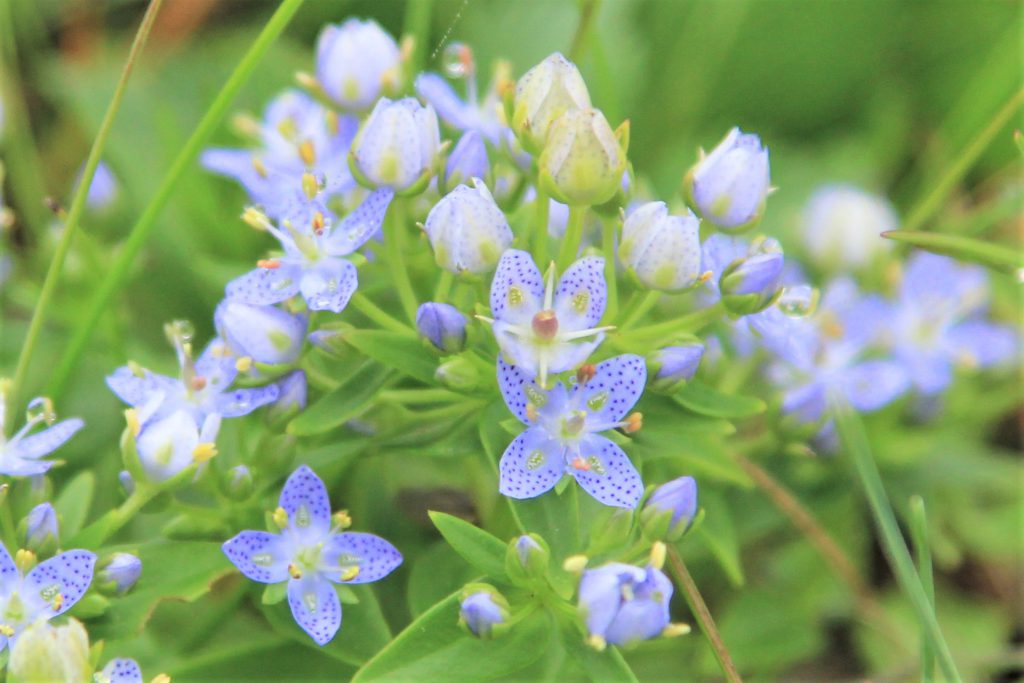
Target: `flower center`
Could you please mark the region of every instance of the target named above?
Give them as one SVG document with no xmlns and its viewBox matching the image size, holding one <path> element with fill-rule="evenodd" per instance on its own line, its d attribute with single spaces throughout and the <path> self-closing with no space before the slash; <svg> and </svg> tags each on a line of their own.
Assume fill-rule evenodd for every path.
<svg viewBox="0 0 1024 683">
<path fill-rule="evenodd" d="M 533 317 L 531 325 L 534 333 L 538 339 L 549 341 L 553 340 L 557 335 L 559 327 L 558 321 L 554 310 L 550 309 L 546 309 L 539 312 Z"/>
</svg>

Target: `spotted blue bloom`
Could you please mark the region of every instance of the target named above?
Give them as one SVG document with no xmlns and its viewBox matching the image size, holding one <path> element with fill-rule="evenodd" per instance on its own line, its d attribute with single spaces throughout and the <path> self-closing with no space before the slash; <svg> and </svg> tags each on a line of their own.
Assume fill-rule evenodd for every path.
<svg viewBox="0 0 1024 683">
<path fill-rule="evenodd" d="M 53 419 L 52 409 L 44 399 L 36 399 L 30 404 L 26 423 L 21 429 L 8 439 L 4 427 L 6 412 L 4 391 L 0 390 L 0 474 L 11 476 L 30 476 L 46 473 L 54 463 L 40 459 L 61 446 L 83 427 L 84 423 L 81 419 L 73 418 L 59 422 L 40 431 L 32 432 L 37 426 Z M 42 410 L 35 410 L 34 405 L 40 402 L 46 403 Z"/>
<path fill-rule="evenodd" d="M 332 223 L 326 208 L 312 210 L 311 217 L 304 216 L 299 222 L 285 224 L 283 230 L 267 222 L 262 226 L 279 241 L 283 251 L 283 256 L 259 261 L 256 269 L 229 282 L 225 289 L 226 299 L 252 305 L 268 305 L 282 302 L 300 293 L 310 310 L 329 310 L 338 314 L 344 309 L 358 285 L 356 266 L 343 257 L 354 252 L 379 231 L 394 192 L 386 188 L 371 192 L 357 208 L 337 224 Z"/>
<path fill-rule="evenodd" d="M 518 368 L 498 359 L 498 381 L 506 405 L 528 428 L 508 446 L 501 458 L 499 491 L 503 494 L 516 499 L 532 498 L 547 492 L 566 474 L 570 475 L 591 495 L 605 505 L 634 509 L 644 491 L 640 475 L 621 448 L 599 433 L 620 427 L 630 430 L 639 425 L 626 420 L 627 415 L 640 397 L 646 381 L 646 367 L 642 357 L 634 355 L 620 355 L 593 366 L 593 373 L 582 371 L 568 389 L 560 382 L 548 391 Z"/>
<path fill-rule="evenodd" d="M 669 604 L 673 591 L 673 584 L 661 571 L 651 566 L 643 568 L 621 563 L 611 563 L 583 573 L 579 587 L 579 610 L 591 637 L 597 637 L 608 643 L 621 646 L 628 645 L 660 635 L 670 624 Z"/>
<path fill-rule="evenodd" d="M 26 573 L 15 563 L 5 546 L 0 543 L 0 651 L 15 642 L 18 636 L 26 627 L 39 620 L 48 620 L 67 611 L 84 595 L 92 580 L 96 555 L 89 551 L 78 549 L 64 552 L 33 567 Z"/>
<path fill-rule="evenodd" d="M 490 321 L 499 347 L 506 360 L 530 377 L 538 377 L 540 386 L 547 386 L 548 374 L 569 370 L 581 365 L 601 342 L 608 327 L 597 327 L 606 307 L 606 284 L 603 273 L 604 259 L 599 257 L 586 257 L 578 260 L 567 269 L 555 287 L 554 268 L 550 267 L 545 281 L 529 253 L 518 250 L 506 250 L 500 260 L 490 289 L 490 304 L 494 319 Z"/>
<path fill-rule="evenodd" d="M 1017 350 L 1017 337 L 1011 328 L 990 322 L 985 317 L 989 294 L 986 273 L 981 267 L 961 264 L 950 258 L 919 251 L 908 261 L 892 316 L 891 333 L 893 354 L 909 374 L 915 390 L 925 395 L 939 394 L 951 383 L 954 367 L 986 368 L 1011 360 Z"/>
<path fill-rule="evenodd" d="M 264 212 L 275 220 L 294 219 L 292 215 L 302 190 L 301 179 L 307 171 L 319 180 L 327 198 L 342 194 L 356 187 L 346 162 L 346 156 L 358 127 L 358 120 L 351 116 L 339 116 L 299 91 L 289 90 L 267 105 L 262 123 L 256 124 L 251 132 L 259 145 L 254 149 L 231 149 L 221 148 L 206 150 L 201 157 L 201 163 L 207 169 L 238 181 L 248 193 L 253 203 L 262 207 Z"/>
<path fill-rule="evenodd" d="M 102 670 L 94 675 L 94 680 L 98 683 L 143 683 L 143 678 L 141 669 L 135 660 L 124 658 L 110 660 Z"/>
<path fill-rule="evenodd" d="M 324 484 L 310 468 L 302 465 L 286 480 L 274 518 L 281 530 L 280 534 L 257 531 L 243 531 L 223 545 L 223 550 L 232 563 L 247 577 L 259 583 L 272 584 L 288 581 L 287 595 L 292 614 L 299 626 L 309 634 L 317 644 L 324 645 L 334 637 L 341 624 L 341 605 L 333 584 L 358 584 L 376 581 L 386 576 L 402 562 L 402 556 L 390 543 L 372 534 L 340 531 L 339 525 L 333 525 L 329 498 Z"/>
</svg>

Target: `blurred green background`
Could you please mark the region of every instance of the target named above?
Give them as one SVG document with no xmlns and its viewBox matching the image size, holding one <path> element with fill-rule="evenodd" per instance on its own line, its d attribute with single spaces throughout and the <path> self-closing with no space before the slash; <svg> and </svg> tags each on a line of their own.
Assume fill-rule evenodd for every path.
<svg viewBox="0 0 1024 683">
<path fill-rule="evenodd" d="M 818 182 L 849 181 L 890 197 L 903 215 L 925 196 L 962 150 L 1022 85 L 1022 3 L 1014 0 L 940 1 L 831 0 L 695 1 L 603 0 L 577 58 L 594 98 L 613 124 L 631 119 L 631 161 L 660 197 L 673 196 L 699 145 L 710 149 L 733 124 L 758 133 L 771 149 L 774 194 L 763 228 L 795 245 L 801 207 Z M 36 199 L 46 194 L 64 203 L 109 99 L 145 3 L 122 1 L 0 0 L 4 100 L 23 95 L 30 128 L 9 107 L 0 156 L 9 170 L 4 194 L 18 217 L 10 243 L 18 255 L 15 277 L 1 292 L 0 376 L 11 372 L 54 240 L 48 214 Z M 1021 535 L 1019 423 L 1012 412 L 1018 388 L 975 383 L 954 396 L 945 424 L 904 435 L 912 441 L 888 452 L 887 474 L 897 502 L 924 488 L 945 493 L 936 551 L 943 591 L 939 610 L 964 669 L 975 681 L 1013 671 L 1006 652 L 1021 641 Z M 87 214 L 78 248 L 72 253 L 50 324 L 32 367 L 28 386 L 41 389 L 83 302 L 206 108 L 276 5 L 256 0 L 168 0 L 115 123 L 105 157 L 121 184 L 119 201 L 107 212 Z M 159 370 L 172 362 L 160 326 L 172 317 L 195 320 L 202 339 L 212 331 L 210 318 L 226 280 L 246 269 L 268 244 L 237 219 L 245 198 L 238 188 L 197 168 L 179 185 L 129 283 L 108 313 L 59 409 L 85 418 L 90 426 L 63 453 L 71 472 L 98 464 L 100 481 L 113 482 L 122 406 L 102 385 L 102 377 L 129 357 Z M 810 549 L 762 498 L 746 490 L 707 491 L 734 510 L 734 521 L 718 529 L 724 553 L 743 560 L 747 582 L 742 588 L 703 552 L 695 555 L 695 571 L 739 663 L 765 680 L 838 678 L 891 669 L 887 642 L 849 627 L 849 596 Z M 484 76 L 495 59 L 509 59 L 516 77 L 554 50 L 569 51 L 579 26 L 579 1 L 436 0 L 432 15 L 430 50 L 452 40 L 471 45 Z M 780 475 L 799 491 L 850 549 L 913 639 L 916 628 L 871 537 L 870 520 L 841 474 L 802 460 L 779 465 Z M 312 70 L 315 38 L 322 25 L 354 15 L 374 18 L 398 35 L 408 9 L 405 2 L 308 0 L 237 101 L 236 110 L 255 113 L 300 70 Z M 1019 239 L 1021 184 L 1011 132 L 1019 117 L 983 153 L 932 228 L 967 220 L 1010 195 L 1010 217 L 983 228 L 998 239 Z M 630 660 L 643 680 L 671 680 L 682 670 L 700 678 L 716 670 L 697 635 L 688 641 L 653 642 Z M 263 675 L 291 666 L 309 651 L 277 647 Z M 999 281 L 998 310 L 1013 312 L 1017 304 L 1011 283 Z M 144 658 L 172 657 L 151 643 L 138 646 Z M 903 427 L 874 421 L 876 440 Z M 238 144 L 227 124 L 215 142 Z M 957 501 L 957 481 L 971 487 L 969 499 Z M 221 663 L 201 670 L 214 677 Z"/>
</svg>

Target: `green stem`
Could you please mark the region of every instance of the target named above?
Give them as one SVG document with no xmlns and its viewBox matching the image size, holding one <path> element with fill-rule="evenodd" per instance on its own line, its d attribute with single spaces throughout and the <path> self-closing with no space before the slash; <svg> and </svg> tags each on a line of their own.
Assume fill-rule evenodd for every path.
<svg viewBox="0 0 1024 683">
<path fill-rule="evenodd" d="M 616 227 L 616 220 L 611 218 L 602 218 L 602 241 L 603 253 L 605 261 L 604 268 L 605 279 L 607 284 L 607 306 L 605 315 L 607 320 L 612 321 L 616 319 L 618 314 L 618 293 L 616 273 L 616 256 L 615 249 Z"/>
<path fill-rule="evenodd" d="M 98 548 L 129 522 L 142 508 L 164 489 L 160 486 L 138 482 L 136 488 L 120 506 L 108 512 L 88 527 L 80 532 L 68 542 L 69 547 L 82 546 L 89 548 Z"/>
<path fill-rule="evenodd" d="M 378 402 L 394 402 L 409 405 L 426 404 L 457 401 L 464 401 L 465 395 L 445 389 L 399 389 L 380 392 L 377 397 Z"/>
<path fill-rule="evenodd" d="M 629 310 L 626 317 L 620 325 L 620 329 L 628 332 L 632 326 L 655 306 L 660 299 L 662 293 L 657 290 L 650 290 L 644 294 L 642 299 L 634 305 L 630 305 Z"/>
<path fill-rule="evenodd" d="M 935 605 L 934 582 L 932 562 L 927 527 L 927 519 L 924 501 L 920 496 L 915 495 L 909 500 L 910 518 L 910 531 L 917 563 L 918 572 L 921 578 L 926 595 L 933 610 Z M 935 657 L 926 634 L 922 633 L 921 652 L 921 677 L 922 683 L 931 683 L 935 677 Z"/>
<path fill-rule="evenodd" d="M 164 177 L 155 195 L 132 228 L 128 237 L 109 270 L 101 286 L 94 294 L 88 306 L 83 323 L 78 327 L 51 377 L 48 390 L 52 396 L 61 393 L 69 380 L 71 372 L 77 367 L 86 346 L 94 333 L 99 319 L 108 308 L 112 299 L 127 278 L 136 258 L 152 232 L 162 211 L 170 199 L 180 179 L 188 172 L 192 171 L 194 160 L 224 119 L 235 97 L 256 68 L 264 55 L 301 5 L 304 0 L 284 0 L 280 5 L 233 72 L 201 120 Z M 83 181 L 82 187 L 89 187 Z"/>
<path fill-rule="evenodd" d="M 848 406 L 837 401 L 832 408 L 841 441 L 853 460 L 880 533 L 883 546 L 890 564 L 903 591 L 909 599 L 921 623 L 925 635 L 930 642 L 944 676 L 950 682 L 958 683 L 962 680 L 940 627 L 936 615 L 901 534 L 896 518 L 885 491 L 881 476 L 875 463 L 860 416 Z"/>
<path fill-rule="evenodd" d="M 632 341 L 658 340 L 679 332 L 695 332 L 720 318 L 724 309 L 720 301 L 711 306 L 677 318 L 630 331 L 622 334 L 622 338 L 627 338 Z"/>
<path fill-rule="evenodd" d="M 406 324 L 395 318 L 376 305 L 362 293 L 357 292 L 351 297 L 350 302 L 354 308 L 379 326 L 385 329 L 408 336 L 414 333 L 413 329 Z"/>
<path fill-rule="evenodd" d="M 568 222 L 557 260 L 557 267 L 560 272 L 564 272 L 573 262 L 577 256 L 582 238 L 583 226 L 586 207 L 580 206 L 570 206 Z M 544 270 L 543 264 L 539 264 L 542 270 Z"/>
<path fill-rule="evenodd" d="M 83 173 L 73 199 L 64 228 L 51 261 L 20 352 L 14 373 L 10 393 L 12 405 L 21 405 L 23 386 L 32 355 L 47 314 L 67 255 L 71 247 L 93 178 L 115 118 L 120 106 L 126 86 L 136 61 L 145 43 L 163 0 L 151 0 L 137 32 L 115 89 L 89 153 Z"/>
<path fill-rule="evenodd" d="M 434 294 L 434 302 L 446 302 L 450 294 L 455 275 L 446 269 L 442 269 Z"/>
<path fill-rule="evenodd" d="M 531 238 L 531 249 L 536 262 L 542 270 L 546 267 L 546 263 L 548 259 L 548 230 L 550 201 L 546 194 L 538 188 L 536 194 Z"/>
<path fill-rule="evenodd" d="M 390 271 L 392 283 L 398 294 L 404 312 L 409 321 L 414 323 L 418 306 L 417 298 L 412 286 L 407 265 L 405 261 L 406 215 L 406 204 L 404 198 L 396 198 L 391 207 L 391 223 L 384 236 L 385 246 L 385 253 Z"/>
<path fill-rule="evenodd" d="M 974 163 L 994 138 L 1012 118 L 1015 113 L 1024 103 L 1024 87 L 1015 93 L 993 117 L 989 123 L 963 150 L 946 173 L 932 188 L 929 194 L 917 204 L 900 229 L 910 231 L 919 230 L 937 211 L 949 193 L 963 178 Z"/>
<path fill-rule="evenodd" d="M 583 52 L 586 47 L 588 37 L 596 17 L 599 3 L 598 0 L 582 0 L 580 3 L 580 15 L 579 19 L 569 52 L 569 59 L 575 62 L 580 60 Z"/>
<path fill-rule="evenodd" d="M 717 629 L 713 618 L 697 587 L 677 550 L 673 546 L 668 546 L 668 558 L 674 575 L 682 588 L 685 599 L 698 623 L 701 630 L 711 646 L 714 655 L 727 681 L 731 683 L 742 683 L 742 679 L 720 634 Z"/>
<path fill-rule="evenodd" d="M 421 72 L 425 63 L 427 47 L 431 23 L 431 15 L 433 0 L 411 0 L 407 3 L 404 21 L 404 33 L 413 39 L 412 50 L 408 64 L 409 72 L 413 77 Z"/>
<path fill-rule="evenodd" d="M 18 543 L 15 523 L 13 519 L 12 508 L 10 500 L 11 492 L 11 483 L 5 483 L 1 485 L 4 489 L 0 495 L 0 531 L 2 531 L 3 539 L 6 547 L 12 551 L 18 547 Z"/>
</svg>

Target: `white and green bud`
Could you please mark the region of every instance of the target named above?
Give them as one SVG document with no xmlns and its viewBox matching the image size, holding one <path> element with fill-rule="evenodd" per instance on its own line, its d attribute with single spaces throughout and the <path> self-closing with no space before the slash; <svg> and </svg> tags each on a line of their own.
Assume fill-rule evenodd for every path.
<svg viewBox="0 0 1024 683">
<path fill-rule="evenodd" d="M 671 215 L 665 202 L 649 202 L 632 211 L 624 222 L 618 255 L 620 260 L 639 280 L 645 287 L 666 291 L 680 291 L 694 286 L 699 280 L 701 268 L 700 221 L 689 209 L 683 215 Z"/>
<path fill-rule="evenodd" d="M 93 670 L 90 655 L 88 635 L 82 624 L 75 619 L 71 619 L 63 626 L 54 626 L 46 621 L 39 621 L 26 628 L 18 637 L 11 649 L 8 665 L 8 680 L 12 683 L 50 683 L 54 681 L 90 681 Z"/>
<path fill-rule="evenodd" d="M 588 108 L 568 110 L 551 125 L 539 162 L 540 183 L 544 190 L 558 201 L 573 206 L 595 206 L 609 201 L 620 189 L 627 162 L 628 122 L 614 132 L 601 111 Z"/>
<path fill-rule="evenodd" d="M 590 96 L 585 83 L 577 67 L 561 54 L 556 52 L 531 69 L 520 78 L 516 86 L 512 114 L 512 128 L 526 149 L 537 154 L 544 147 L 551 125 L 565 112 L 576 109 L 585 109 L 591 106 Z"/>
<path fill-rule="evenodd" d="M 481 274 L 492 271 L 503 252 L 511 246 L 513 234 L 504 214 L 495 202 L 486 185 L 478 179 L 473 179 L 472 186 L 460 185 L 438 202 L 431 210 L 426 220 L 424 228 L 435 254 L 438 265 L 456 274 L 468 273 Z"/>
</svg>

